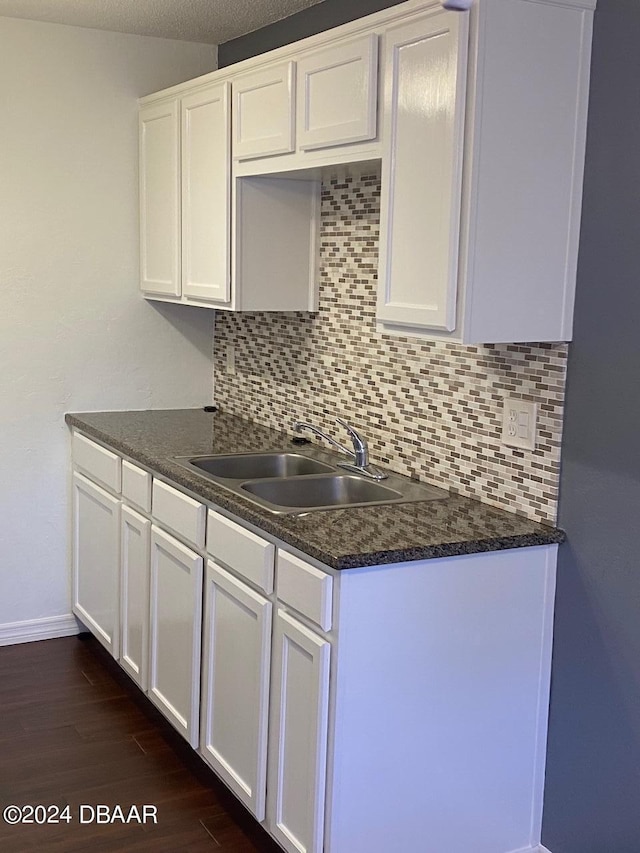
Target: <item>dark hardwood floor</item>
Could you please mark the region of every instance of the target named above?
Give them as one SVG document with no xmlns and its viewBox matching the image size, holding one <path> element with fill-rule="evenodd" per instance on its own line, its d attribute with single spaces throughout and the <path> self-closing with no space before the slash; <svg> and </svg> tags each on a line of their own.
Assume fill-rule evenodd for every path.
<svg viewBox="0 0 640 853">
<path fill-rule="evenodd" d="M 283 853 L 280 849 L 208 769 L 92 637 L 85 635 L 0 648 L 0 812 L 10 805 L 69 806 L 70 823 L 11 826 L 0 816 L 0 852 L 9 853 L 38 850 L 51 853 L 152 851 L 156 853 L 257 853 Z M 99 804 L 109 806 L 109 814 L 119 804 L 126 816 L 131 806 L 156 805 L 157 824 L 80 824 L 80 805 L 95 807 Z M 85 819 L 93 814 L 85 808 Z"/>
</svg>

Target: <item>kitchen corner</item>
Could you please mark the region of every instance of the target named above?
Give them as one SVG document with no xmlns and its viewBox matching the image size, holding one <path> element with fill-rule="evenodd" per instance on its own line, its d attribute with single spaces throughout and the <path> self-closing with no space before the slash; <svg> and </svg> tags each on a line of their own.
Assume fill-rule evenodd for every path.
<svg viewBox="0 0 640 853">
<path fill-rule="evenodd" d="M 540 839 L 557 551 L 565 536 L 556 523 L 567 350 L 571 338 L 585 134 L 592 3 L 477 0 L 470 7 L 410 0 L 143 98 L 139 105 L 141 293 L 148 304 L 171 303 L 186 311 L 214 309 L 213 400 L 202 399 L 204 409 L 70 414 L 73 471 L 73 612 L 132 677 L 145 695 L 287 853 L 365 853 L 419 850 L 428 826 L 428 853 L 533 853 Z M 341 459 L 321 454 L 344 441 L 345 427 L 355 446 Z M 303 431 L 322 440 L 304 448 L 291 442 Z M 270 451 L 299 471 L 282 476 Z"/>
<path fill-rule="evenodd" d="M 6 319 L 3 378 L 5 490 L 0 620 L 0 708 L 5 716 L 1 848 L 27 850 L 46 842 L 37 814 L 58 825 L 47 838 L 56 849 L 225 851 L 255 853 L 635 853 L 640 827 L 634 796 L 640 763 L 633 709 L 640 702 L 637 629 L 635 396 L 638 199 L 631 190 L 639 139 L 634 81 L 640 18 L 628 1 L 524 0 L 272 0 L 268 3 L 156 1 L 158 14 L 119 3 L 0 2 L 0 82 L 7 106 L 0 167 Z M 150 817 L 146 826 L 118 826 L 118 812 Z M 97 817 L 110 801 L 119 803 L 108 826 Z"/>
</svg>

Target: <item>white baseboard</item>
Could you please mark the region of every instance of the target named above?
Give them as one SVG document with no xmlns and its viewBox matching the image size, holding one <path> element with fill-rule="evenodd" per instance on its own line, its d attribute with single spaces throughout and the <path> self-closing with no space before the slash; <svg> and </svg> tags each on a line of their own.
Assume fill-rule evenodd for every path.
<svg viewBox="0 0 640 853">
<path fill-rule="evenodd" d="M 0 646 L 17 644 L 69 636 L 78 634 L 80 630 L 78 622 L 72 614 L 10 623 L 0 624 Z"/>
</svg>

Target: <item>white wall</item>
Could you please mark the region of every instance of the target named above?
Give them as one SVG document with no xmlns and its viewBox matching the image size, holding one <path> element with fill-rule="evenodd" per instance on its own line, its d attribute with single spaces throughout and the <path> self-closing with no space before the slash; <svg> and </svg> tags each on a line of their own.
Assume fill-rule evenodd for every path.
<svg viewBox="0 0 640 853">
<path fill-rule="evenodd" d="M 212 313 L 182 306 L 153 307 L 137 294 L 137 97 L 215 69 L 218 49 L 212 46 L 11 19 L 0 18 L 0 636 L 8 623 L 70 613 L 67 549 L 68 435 L 63 416 L 66 411 L 191 407 L 210 401 L 212 394 Z"/>
</svg>

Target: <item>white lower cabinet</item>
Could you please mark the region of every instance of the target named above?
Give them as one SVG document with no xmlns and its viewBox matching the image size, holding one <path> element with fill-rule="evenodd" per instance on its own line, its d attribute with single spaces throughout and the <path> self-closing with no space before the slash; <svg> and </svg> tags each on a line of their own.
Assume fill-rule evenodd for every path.
<svg viewBox="0 0 640 853">
<path fill-rule="evenodd" d="M 211 560 L 207 564 L 205 591 L 204 667 L 203 672 L 201 754 L 259 821 L 265 818 L 268 705 L 270 671 L 272 603 Z"/>
<path fill-rule="evenodd" d="M 274 660 L 269 767 L 268 828 L 285 850 L 291 853 L 321 853 L 323 847 L 329 689 L 330 643 L 303 625 L 283 610 L 279 609 L 276 618 L 274 642 Z"/>
<path fill-rule="evenodd" d="M 101 487 L 76 470 L 73 476 L 73 610 L 185 738 L 287 853 L 387 853 L 392 850 L 432 853 L 510 853 L 534 849 L 540 838 L 557 545 L 529 547 L 336 572 L 292 553 L 215 510 L 208 511 L 207 569 L 203 584 L 204 505 L 156 479 L 157 515 L 143 514 L 120 502 L 117 476 Z M 76 461 L 90 475 L 109 479 L 99 452 L 83 446 Z M 201 691 L 201 648 L 204 661 Z"/>
<path fill-rule="evenodd" d="M 200 664 L 202 609 L 203 557 L 154 525 L 151 534 L 150 635 L 150 655 L 149 696 L 169 720 L 194 748 L 198 744 L 200 685 Z"/>
<path fill-rule="evenodd" d="M 147 690 L 148 683 L 149 584 L 149 567 L 151 522 L 127 506 L 123 504 L 121 519 L 121 586 L 120 617 L 121 629 L 120 664 L 142 690 Z"/>
<path fill-rule="evenodd" d="M 73 612 L 115 658 L 119 656 L 119 575 L 120 511 L 120 500 L 77 472 L 73 476 L 73 582 Z"/>
</svg>

